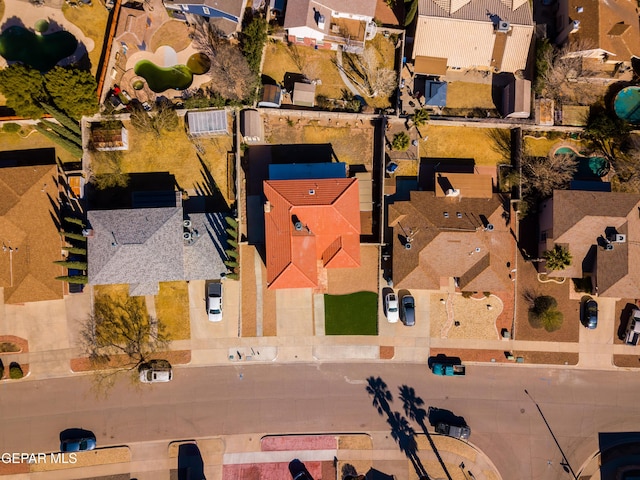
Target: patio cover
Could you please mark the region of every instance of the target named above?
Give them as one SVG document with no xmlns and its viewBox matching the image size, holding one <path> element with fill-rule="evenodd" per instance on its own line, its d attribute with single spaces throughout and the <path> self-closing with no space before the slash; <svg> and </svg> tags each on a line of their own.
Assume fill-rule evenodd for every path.
<svg viewBox="0 0 640 480">
<path fill-rule="evenodd" d="M 414 74 L 433 75 L 445 75 L 447 70 L 447 58 L 443 58 L 424 56 L 416 56 L 414 63 Z"/>
</svg>

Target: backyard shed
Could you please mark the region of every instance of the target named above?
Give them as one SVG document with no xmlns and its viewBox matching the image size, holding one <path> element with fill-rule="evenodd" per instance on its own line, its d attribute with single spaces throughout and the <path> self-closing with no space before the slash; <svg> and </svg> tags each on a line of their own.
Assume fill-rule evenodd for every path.
<svg viewBox="0 0 640 480">
<path fill-rule="evenodd" d="M 297 82 L 294 84 L 293 95 L 293 104 L 299 106 L 314 107 L 315 103 L 315 91 L 316 87 L 314 84 L 310 84 Z"/>
<path fill-rule="evenodd" d="M 264 85 L 262 95 L 261 101 L 258 103 L 258 107 L 262 107 L 279 108 L 281 104 L 282 100 L 282 90 L 280 86 L 276 85 L 268 84 L 270 85 Z"/>
<path fill-rule="evenodd" d="M 259 112 L 254 109 L 245 109 L 240 112 L 240 121 L 241 133 L 243 137 L 243 141 L 246 143 L 255 143 L 263 141 L 263 123 Z"/>
<path fill-rule="evenodd" d="M 211 110 L 207 111 L 192 111 L 187 113 L 187 121 L 190 134 L 194 136 L 202 136 L 213 135 L 228 134 L 228 125 L 227 112 L 224 110 Z"/>
<path fill-rule="evenodd" d="M 531 110 L 531 81 L 521 78 L 515 78 L 505 86 L 503 90 L 502 107 L 504 116 L 510 118 L 529 118 Z"/>
</svg>

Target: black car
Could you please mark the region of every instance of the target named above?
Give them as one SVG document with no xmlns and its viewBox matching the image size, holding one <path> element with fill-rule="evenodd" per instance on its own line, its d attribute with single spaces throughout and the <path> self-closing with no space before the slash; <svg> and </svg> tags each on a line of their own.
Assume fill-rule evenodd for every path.
<svg viewBox="0 0 640 480">
<path fill-rule="evenodd" d="M 590 299 L 585 302 L 584 306 L 583 315 L 583 321 L 586 328 L 590 329 L 594 329 L 597 327 L 598 319 L 598 306 L 596 300 Z"/>
<path fill-rule="evenodd" d="M 401 307 L 400 316 L 403 323 L 407 326 L 415 326 L 415 301 L 413 296 L 409 295 L 405 295 L 401 301 Z"/>
</svg>

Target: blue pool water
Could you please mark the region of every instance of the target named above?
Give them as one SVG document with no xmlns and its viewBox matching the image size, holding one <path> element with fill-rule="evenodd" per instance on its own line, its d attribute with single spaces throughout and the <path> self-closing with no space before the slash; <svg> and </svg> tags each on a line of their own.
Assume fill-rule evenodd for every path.
<svg viewBox="0 0 640 480">
<path fill-rule="evenodd" d="M 640 87 L 626 87 L 617 94 L 614 100 L 614 111 L 618 117 L 633 124 L 640 124 Z"/>
</svg>

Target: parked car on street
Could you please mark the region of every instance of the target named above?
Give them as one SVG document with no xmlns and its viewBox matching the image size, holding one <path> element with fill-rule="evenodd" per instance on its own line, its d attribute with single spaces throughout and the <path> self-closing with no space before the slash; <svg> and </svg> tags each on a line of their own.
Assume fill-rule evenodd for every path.
<svg viewBox="0 0 640 480">
<path fill-rule="evenodd" d="M 385 297 L 385 310 L 387 318 L 389 323 L 394 323 L 398 322 L 399 318 L 399 308 L 397 296 L 393 293 L 388 293 Z"/>
<path fill-rule="evenodd" d="M 221 283 L 210 283 L 208 286 L 207 305 L 207 309 L 209 321 L 214 322 L 218 322 L 222 320 L 222 302 L 223 298 L 222 285 Z"/>
<path fill-rule="evenodd" d="M 598 307 L 597 303 L 594 299 L 590 298 L 584 303 L 583 310 L 583 323 L 586 328 L 590 329 L 594 329 L 597 327 L 598 319 Z"/>
<path fill-rule="evenodd" d="M 401 319 L 403 323 L 407 326 L 415 326 L 415 301 L 413 296 L 409 295 L 405 295 L 401 301 Z"/>
<path fill-rule="evenodd" d="M 152 360 L 149 362 L 141 365 L 139 371 L 139 378 L 142 383 L 162 383 L 171 381 L 172 377 L 172 368 L 168 361 L 164 360 Z"/>
<path fill-rule="evenodd" d="M 436 426 L 436 432 L 445 435 L 462 440 L 468 440 L 470 435 L 470 429 L 467 425 L 461 426 L 452 425 L 445 423 L 438 423 Z"/>
<path fill-rule="evenodd" d="M 95 436 L 89 432 L 80 430 L 80 432 L 85 432 L 80 436 L 68 438 L 61 440 L 60 449 L 61 452 L 75 452 L 93 450 L 95 449 L 97 444 Z"/>
</svg>

